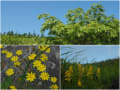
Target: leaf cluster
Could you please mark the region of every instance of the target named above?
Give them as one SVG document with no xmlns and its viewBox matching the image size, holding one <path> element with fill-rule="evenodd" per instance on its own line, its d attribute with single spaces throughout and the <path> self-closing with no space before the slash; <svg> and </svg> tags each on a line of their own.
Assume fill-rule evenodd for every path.
<svg viewBox="0 0 120 90">
<path fill-rule="evenodd" d="M 100 4 L 94 4 L 85 12 L 82 8 L 78 8 L 73 10 L 68 10 L 67 14 L 65 16 L 66 20 L 67 18 L 67 23 L 65 24 L 54 16 L 50 16 L 49 14 L 40 14 L 38 17 L 39 20 L 43 19 L 45 20 L 40 30 L 42 34 L 43 37 L 46 30 L 49 30 L 49 35 L 51 35 L 57 39 L 53 41 L 53 40 L 48 39 L 49 42 L 46 43 L 53 44 L 57 44 L 55 43 L 64 44 L 107 44 L 118 44 L 119 30 L 119 21 L 115 18 L 113 16 L 109 16 L 105 15 L 105 11 L 102 5 Z"/>
</svg>

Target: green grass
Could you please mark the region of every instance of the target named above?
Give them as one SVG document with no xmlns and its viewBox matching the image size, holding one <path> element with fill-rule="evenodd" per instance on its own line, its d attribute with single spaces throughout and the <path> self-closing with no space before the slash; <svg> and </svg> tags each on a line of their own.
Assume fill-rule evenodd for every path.
<svg viewBox="0 0 120 90">
<path fill-rule="evenodd" d="M 100 88 L 104 89 L 117 88 L 119 88 L 119 59 L 115 59 L 111 60 L 108 60 L 104 62 L 95 63 L 89 64 L 82 64 L 83 67 L 85 67 L 85 71 L 84 73 L 81 77 L 82 86 L 80 87 L 78 87 L 77 83 L 78 81 L 79 72 L 77 71 L 78 69 L 78 63 L 72 63 L 66 62 L 63 60 L 62 59 L 61 74 L 62 72 L 61 77 L 62 84 L 61 87 L 65 89 L 69 88 L 70 89 L 81 89 L 79 88 L 85 89 L 102 89 Z M 72 80 L 69 82 L 63 79 L 65 79 L 65 71 L 68 70 L 69 66 L 71 66 L 72 65 L 73 67 Z M 89 67 L 87 66 L 89 66 L 92 65 L 93 67 L 93 79 L 89 79 L 86 75 L 87 70 Z M 96 73 L 98 67 L 101 69 L 100 78 L 99 80 L 96 76 Z"/>
<path fill-rule="evenodd" d="M 13 45 L 36 45 L 41 44 L 39 45 L 44 45 L 48 44 L 49 45 L 53 45 L 53 44 L 57 45 L 62 43 L 63 42 L 59 40 L 61 39 L 57 39 L 56 37 L 47 37 L 33 36 L 26 36 L 20 35 L 22 36 L 16 35 L 1 35 L 1 42 L 2 44 Z"/>
<path fill-rule="evenodd" d="M 1 43 L 3 44 L 7 44 L 12 45 L 10 44 L 23 45 L 28 45 L 39 44 L 43 44 L 46 42 L 44 42 L 46 38 L 41 38 L 36 36 L 32 37 L 34 36 L 30 37 L 29 37 L 14 35 L 1 35 Z"/>
<path fill-rule="evenodd" d="M 23 34 L 17 35 L 1 34 L 1 42 L 2 44 L 13 45 L 40 45 L 38 44 L 43 45 L 47 45 L 45 44 L 52 45 L 61 45 L 59 44 L 66 45 L 72 45 L 75 43 L 70 43 L 68 39 L 68 41 L 64 40 L 64 38 L 57 37 L 47 36 L 46 37 L 34 36 L 33 35 L 29 36 L 30 35 L 24 36 Z M 113 44 L 118 45 L 118 43 L 116 41 L 112 40 L 112 42 L 96 42 L 96 43 L 89 41 L 91 42 L 87 41 L 79 41 L 81 42 L 75 44 L 79 45 L 82 44 L 86 45 L 91 44 L 101 45 L 105 45 L 107 43 L 109 45 Z"/>
</svg>

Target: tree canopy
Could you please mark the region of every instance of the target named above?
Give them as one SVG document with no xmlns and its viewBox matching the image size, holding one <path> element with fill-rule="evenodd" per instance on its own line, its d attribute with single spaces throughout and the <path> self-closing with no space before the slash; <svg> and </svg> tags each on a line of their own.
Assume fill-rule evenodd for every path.
<svg viewBox="0 0 120 90">
<path fill-rule="evenodd" d="M 119 42 L 119 20 L 114 17 L 113 15 L 109 16 L 105 15 L 105 11 L 102 5 L 100 4 L 94 4 L 85 12 L 82 8 L 78 8 L 73 10 L 68 10 L 67 14 L 65 16 L 66 20 L 67 18 L 67 23 L 65 24 L 57 18 L 46 13 L 42 14 L 41 13 L 38 17 L 39 20 L 44 19 L 44 23 L 42 25 L 40 30 L 42 34 L 43 37 L 46 30 L 49 30 L 49 33 L 47 33 L 53 37 L 54 38 L 48 38 L 47 44 L 118 44 Z"/>
</svg>

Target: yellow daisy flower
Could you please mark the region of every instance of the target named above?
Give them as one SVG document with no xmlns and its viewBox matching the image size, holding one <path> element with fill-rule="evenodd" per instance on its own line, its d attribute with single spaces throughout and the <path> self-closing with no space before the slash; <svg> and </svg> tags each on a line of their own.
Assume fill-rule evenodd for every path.
<svg viewBox="0 0 120 90">
<path fill-rule="evenodd" d="M 56 77 L 51 77 L 51 81 L 54 83 L 56 83 L 57 79 Z"/>
<path fill-rule="evenodd" d="M 36 56 L 36 54 L 34 53 L 28 56 L 29 61 L 30 60 L 34 60 Z"/>
<path fill-rule="evenodd" d="M 50 53 L 50 48 L 48 48 L 49 46 L 47 45 L 46 46 L 39 46 L 39 48 L 42 51 L 46 50 L 47 53 Z M 47 49 L 48 48 L 48 49 Z M 47 49 L 47 50 L 46 49 Z"/>
<path fill-rule="evenodd" d="M 40 59 L 44 62 L 46 60 L 48 60 L 48 56 L 45 54 L 41 54 Z"/>
<path fill-rule="evenodd" d="M 11 62 L 12 61 L 14 62 L 18 60 L 18 56 L 14 56 L 11 58 Z"/>
<path fill-rule="evenodd" d="M 35 60 L 33 63 L 33 67 L 37 67 L 41 65 L 41 61 L 39 60 Z"/>
<path fill-rule="evenodd" d="M 45 46 L 39 46 L 39 48 L 42 52 L 43 51 L 45 50 Z"/>
<path fill-rule="evenodd" d="M 7 58 L 10 58 L 13 54 L 11 52 L 7 52 L 6 55 Z"/>
<path fill-rule="evenodd" d="M 2 50 L 1 53 L 3 54 L 5 54 L 9 51 L 5 50 Z"/>
<path fill-rule="evenodd" d="M 41 79 L 42 77 L 42 80 L 48 80 L 49 78 L 49 74 L 46 72 L 42 72 L 40 76 Z"/>
<path fill-rule="evenodd" d="M 10 88 L 12 90 L 17 90 L 17 88 L 13 85 L 11 85 Z"/>
<path fill-rule="evenodd" d="M 3 46 L 4 45 L 0 44 L 0 48 L 3 48 Z"/>
<path fill-rule="evenodd" d="M 54 89 L 58 89 L 58 85 L 56 84 L 54 84 L 50 86 L 52 87 L 50 88 Z"/>
<path fill-rule="evenodd" d="M 51 49 L 49 48 L 45 51 L 48 53 L 50 53 Z"/>
<path fill-rule="evenodd" d="M 38 69 L 36 70 L 39 70 L 41 72 L 46 70 L 46 66 L 43 64 L 42 64 L 36 68 Z"/>
<path fill-rule="evenodd" d="M 20 66 L 21 63 L 19 61 L 17 61 L 15 62 L 14 63 L 15 68 L 16 66 Z"/>
<path fill-rule="evenodd" d="M 17 50 L 16 53 L 16 55 L 22 55 L 22 50 Z"/>
<path fill-rule="evenodd" d="M 27 73 L 26 80 L 31 82 L 35 80 L 36 78 L 36 77 L 35 73 L 30 72 L 32 73 Z"/>
<path fill-rule="evenodd" d="M 10 76 L 14 74 L 14 70 L 11 68 L 10 68 L 6 71 L 6 75 L 9 76 Z"/>
</svg>

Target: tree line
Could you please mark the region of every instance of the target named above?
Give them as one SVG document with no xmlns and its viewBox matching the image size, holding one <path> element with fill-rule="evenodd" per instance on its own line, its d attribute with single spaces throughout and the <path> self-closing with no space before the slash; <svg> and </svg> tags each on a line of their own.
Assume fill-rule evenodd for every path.
<svg viewBox="0 0 120 90">
<path fill-rule="evenodd" d="M 21 34 L 13 31 L 13 30 L 10 31 L 1 33 L 1 35 L 8 35 L 13 36 L 17 36 L 30 37 L 40 37 L 40 35 L 35 33 L 36 32 L 32 33 L 29 33 L 31 32 Z"/>
</svg>

